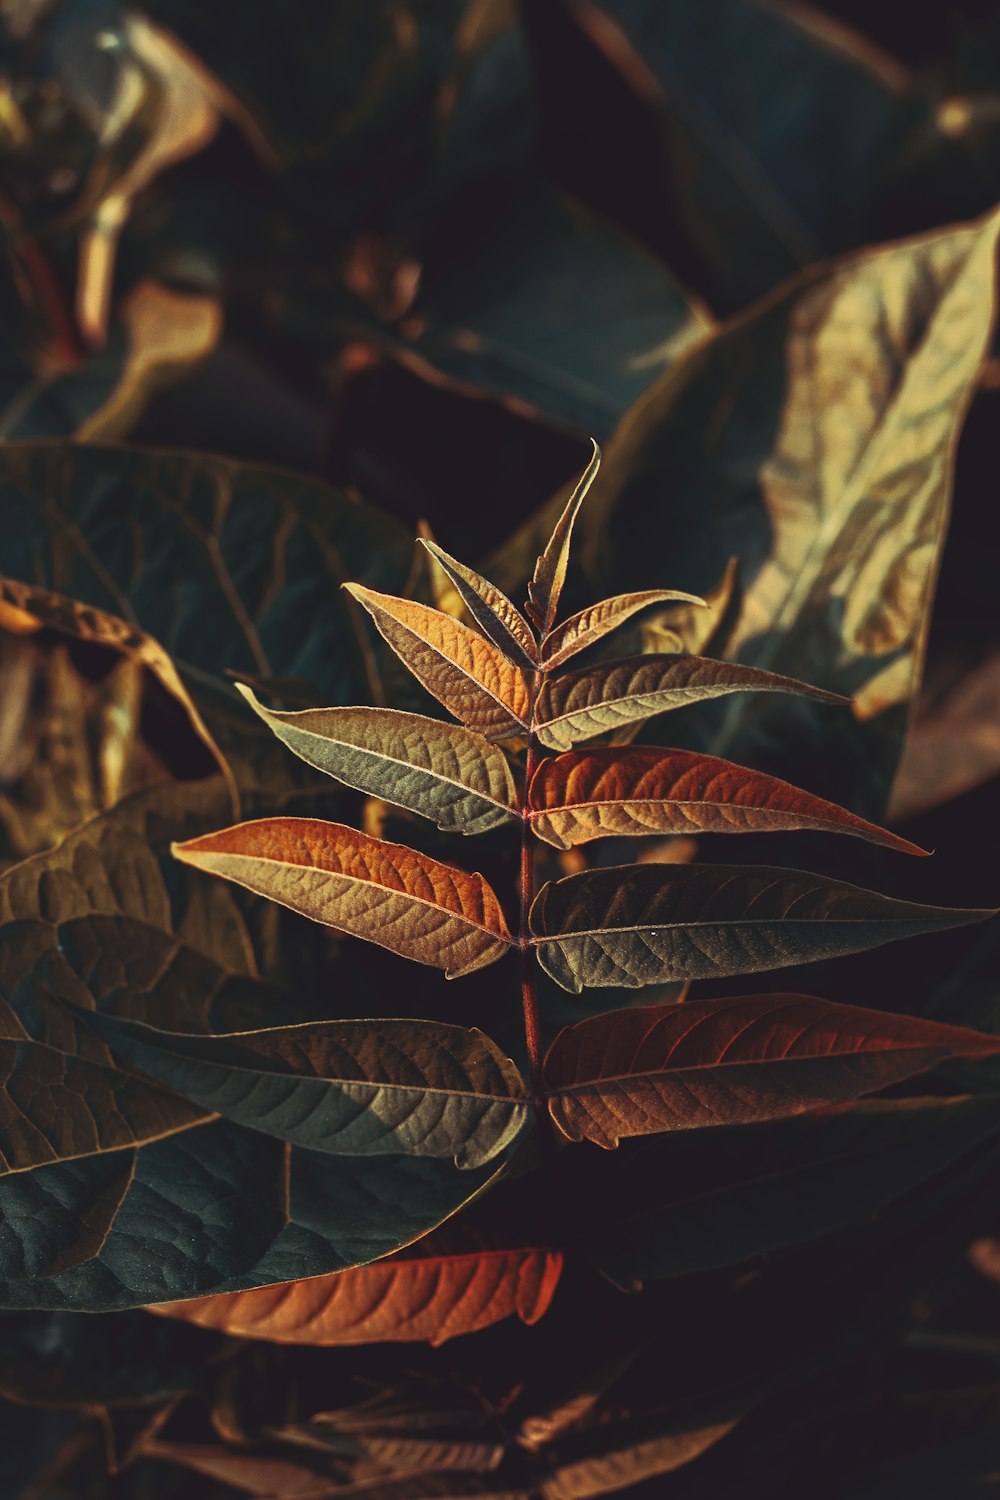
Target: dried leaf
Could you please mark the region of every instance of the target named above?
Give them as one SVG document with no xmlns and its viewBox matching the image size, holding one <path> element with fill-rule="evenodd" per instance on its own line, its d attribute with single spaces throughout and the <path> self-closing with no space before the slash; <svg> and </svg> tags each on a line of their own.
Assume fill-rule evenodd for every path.
<svg viewBox="0 0 1000 1500">
<path fill-rule="evenodd" d="M 488 738 L 498 740 L 519 736 L 526 730 L 530 711 L 530 693 L 524 673 L 495 646 L 464 624 L 421 603 L 379 593 L 356 584 L 346 584 L 347 590 L 367 609 L 383 637 L 417 679 L 460 721 Z"/>
<path fill-rule="evenodd" d="M 845 704 L 847 698 L 781 676 L 732 663 L 683 654 L 640 656 L 598 665 L 543 682 L 536 708 L 536 728 L 540 741 L 549 748 L 562 750 L 618 727 L 693 703 L 742 691 L 791 693 L 833 704 Z"/>
<path fill-rule="evenodd" d="M 542 968 L 565 989 L 578 994 L 585 986 L 640 986 L 757 972 L 866 950 L 890 941 L 982 921 L 993 912 L 917 905 L 805 872 L 765 867 L 704 865 L 638 865 L 592 870 L 545 885 L 535 899 L 530 924 Z"/>
<path fill-rule="evenodd" d="M 436 1346 L 458 1335 L 472 1333 L 514 1315 L 527 1325 L 537 1322 L 547 1310 L 562 1272 L 562 1254 L 546 1248 L 466 1249 L 440 1241 L 440 1233 L 421 1241 L 419 1246 L 371 1265 L 327 1276 L 249 1292 L 160 1306 L 156 1311 L 229 1334 L 282 1343 L 333 1346 L 393 1341 L 428 1341 Z"/>
<path fill-rule="evenodd" d="M 803 829 L 851 834 L 908 854 L 926 854 L 917 846 L 834 805 L 779 780 L 715 758 L 683 750 L 638 747 L 622 750 L 608 748 L 569 752 L 541 763 L 533 777 L 530 795 L 530 824 L 539 837 L 564 850 L 600 837 L 657 834 L 737 833 Z"/>
<path fill-rule="evenodd" d="M 470 1170 L 485 1165 L 509 1145 L 523 1127 L 527 1112 L 526 1089 L 514 1064 L 482 1032 L 425 1021 L 330 1021 L 205 1037 L 161 1030 L 135 1022 L 104 1016 L 95 1024 L 114 1051 L 138 1068 L 207 1111 L 313 1151 L 346 1156 L 402 1155 L 453 1160 L 456 1166 Z"/>
<path fill-rule="evenodd" d="M 561 665 L 572 656 L 596 643 L 640 611 L 657 603 L 682 602 L 694 607 L 705 606 L 705 601 L 696 596 L 673 590 L 648 590 L 642 592 L 615 596 L 581 611 L 547 635 L 541 655 L 542 664 L 549 669 Z"/>
<path fill-rule="evenodd" d="M 376 708 L 321 708 L 289 713 L 267 710 L 248 687 L 236 684 L 244 698 L 284 744 L 308 764 L 354 788 L 435 820 L 441 830 L 473 834 L 499 826 L 517 815 L 517 790 L 504 752 L 469 730 L 415 714 Z"/>
<path fill-rule="evenodd" d="M 457 977 L 496 961 L 513 942 L 497 898 L 480 874 L 470 874 L 400 845 L 373 838 L 344 825 L 299 818 L 269 818 L 242 824 L 173 846 L 177 859 L 224 877 L 329 926 L 376 943 L 408 958 L 446 970 L 447 977 Z"/>
<path fill-rule="evenodd" d="M 507 656 L 530 671 L 537 666 L 538 646 L 531 628 L 511 602 L 500 590 L 480 575 L 453 558 L 432 540 L 421 536 L 421 543 L 451 580 L 466 607 L 481 630 Z"/>
<path fill-rule="evenodd" d="M 574 524 L 581 505 L 597 474 L 601 461 L 601 451 L 595 441 L 590 462 L 571 494 L 542 555 L 538 558 L 528 590 L 528 612 L 544 638 L 548 634 L 554 622 L 566 574 Z"/>
<path fill-rule="evenodd" d="M 772 994 L 699 1001 L 663 1007 L 640 1007 L 590 1018 L 560 1032 L 544 1061 L 550 1113 L 569 1140 L 590 1140 L 610 1150 L 627 1136 L 770 1120 L 856 1099 L 957 1057 L 989 1057 L 1000 1051 L 1000 1038 L 917 1018 L 872 1011 L 802 995 Z"/>
</svg>

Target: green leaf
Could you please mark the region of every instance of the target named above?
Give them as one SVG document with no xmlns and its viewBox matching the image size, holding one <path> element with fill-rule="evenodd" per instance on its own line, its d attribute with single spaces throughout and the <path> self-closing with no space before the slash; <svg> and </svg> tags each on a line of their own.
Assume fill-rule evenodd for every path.
<svg viewBox="0 0 1000 1500">
<path fill-rule="evenodd" d="M 694 703 L 742 691 L 791 693 L 841 705 L 847 701 L 839 695 L 781 676 L 732 663 L 683 654 L 639 656 L 599 665 L 543 682 L 536 708 L 536 727 L 539 739 L 549 748 L 561 750 L 621 726 Z"/>
<path fill-rule="evenodd" d="M 865 1102 L 842 1108 L 764 1124 L 665 1135 L 624 1145 L 615 1155 L 594 1160 L 592 1152 L 567 1155 L 568 1190 L 591 1220 L 593 1202 L 601 1202 L 601 1214 L 591 1232 L 591 1250 L 601 1268 L 620 1282 L 684 1275 L 733 1265 L 855 1225 L 923 1184 L 997 1133 L 1000 1117 L 996 1100 L 925 1098 Z"/>
<path fill-rule="evenodd" d="M 542 634 L 543 642 L 553 625 L 566 575 L 574 526 L 581 505 L 596 477 L 601 463 L 601 451 L 595 441 L 590 462 L 572 492 L 535 567 L 528 589 L 528 612 Z"/>
<path fill-rule="evenodd" d="M 466 607 L 483 633 L 514 661 L 532 671 L 537 665 L 538 647 L 530 627 L 507 597 L 486 579 L 452 557 L 430 539 L 421 537 L 421 543 L 451 580 Z"/>
<path fill-rule="evenodd" d="M 558 1033 L 544 1063 L 550 1111 L 559 1128 L 572 1140 L 590 1140 L 611 1150 L 626 1136 L 758 1122 L 850 1101 L 958 1057 L 988 1057 L 1000 1051 L 1000 1038 L 923 1019 L 882 1013 L 799 994 L 764 994 L 629 1009 L 592 1017 Z"/>
<path fill-rule="evenodd" d="M 513 942 L 495 893 L 480 874 L 465 872 L 403 846 L 366 835 L 348 826 L 311 819 L 269 818 L 242 824 L 174 845 L 174 855 L 184 862 L 230 880 L 317 921 L 376 943 L 405 957 L 443 969 L 449 978 L 469 973 L 501 958 Z"/>
<path fill-rule="evenodd" d="M 356 789 L 433 819 L 443 831 L 476 834 L 508 822 L 517 815 L 517 792 L 506 757 L 501 750 L 470 731 L 415 714 L 376 708 L 323 708 L 286 713 L 266 709 L 247 686 L 237 685 L 242 695 L 278 738 L 306 763 Z"/>
<path fill-rule="evenodd" d="M 407 1155 L 452 1160 L 459 1168 L 480 1168 L 504 1150 L 522 1130 L 527 1114 L 526 1089 L 515 1066 L 483 1032 L 425 1021 L 336 1021 L 204 1037 L 164 1031 L 126 1020 L 100 1018 L 97 1026 L 113 1050 L 133 1065 L 205 1110 L 312 1150 L 347 1156 Z"/>
<path fill-rule="evenodd" d="M 727 651 L 746 665 L 800 677 L 856 698 L 853 719 L 801 711 L 791 724 L 783 708 L 735 703 L 720 726 L 705 724 L 697 747 L 780 772 L 804 752 L 826 767 L 821 792 L 873 818 L 881 817 L 923 658 L 928 615 L 950 500 L 955 443 L 989 339 L 994 305 L 994 261 L 1000 216 L 923 236 L 813 271 L 694 350 L 633 409 L 615 437 L 582 520 L 583 557 L 595 586 L 610 589 L 656 587 L 663 582 L 661 559 L 669 556 L 671 578 L 704 592 L 737 551 L 746 588 L 741 616 Z"/>
<path fill-rule="evenodd" d="M 531 927 L 541 967 L 564 989 L 578 993 L 584 986 L 639 986 L 758 972 L 868 950 L 890 941 L 964 925 L 993 915 L 991 911 L 942 908 L 899 901 L 846 883 L 798 871 L 764 867 L 704 865 L 680 866 L 645 865 L 592 870 L 545 885 L 536 898 L 531 913 Z"/>
</svg>

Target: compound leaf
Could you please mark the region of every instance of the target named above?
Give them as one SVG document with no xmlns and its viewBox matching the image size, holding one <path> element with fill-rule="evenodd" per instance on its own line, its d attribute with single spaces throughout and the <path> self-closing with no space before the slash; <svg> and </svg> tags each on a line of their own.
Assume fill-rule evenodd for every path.
<svg viewBox="0 0 1000 1500">
<path fill-rule="evenodd" d="M 572 751 L 542 762 L 533 777 L 530 795 L 530 823 L 539 837 L 563 850 L 603 836 L 761 832 L 802 829 L 851 834 L 905 853 L 924 854 L 917 846 L 834 805 L 782 781 L 720 759 L 684 750 L 637 747 Z"/>
<path fill-rule="evenodd" d="M 993 915 L 987 910 L 950 909 L 900 901 L 839 881 L 799 871 L 768 867 L 710 865 L 668 866 L 650 864 L 590 870 L 544 886 L 531 910 L 531 928 L 542 968 L 565 989 L 578 993 L 586 986 L 639 986 L 758 972 L 868 950 L 889 941 L 963 925 Z"/>
<path fill-rule="evenodd" d="M 469 834 L 484 832 L 517 816 L 517 792 L 504 751 L 469 730 L 416 714 L 377 708 L 320 708 L 294 712 L 278 712 L 265 708 L 247 686 L 237 685 L 244 698 L 280 740 L 308 764 L 354 788 L 435 820 L 441 830 Z"/>
<path fill-rule="evenodd" d="M 791 693 L 835 704 L 847 703 L 845 698 L 782 676 L 732 663 L 680 653 L 637 656 L 596 666 L 544 681 L 539 694 L 536 712 L 538 738 L 549 748 L 561 750 L 619 727 L 697 702 L 742 691 Z"/>
<path fill-rule="evenodd" d="M 610 1150 L 627 1136 L 770 1120 L 856 1099 L 958 1056 L 985 1057 L 1000 1051 L 1000 1038 L 921 1019 L 884 1013 L 797 994 L 769 994 L 634 1008 L 590 1018 L 560 1032 L 544 1061 L 550 1113 L 569 1140 L 589 1140 Z"/>
<path fill-rule="evenodd" d="M 378 839 L 344 825 L 317 820 L 279 817 L 255 820 L 174 845 L 174 854 L 182 861 L 224 877 L 326 925 L 376 943 L 400 955 L 445 970 L 449 978 L 481 968 L 502 956 L 512 941 L 497 897 L 481 875 L 463 871 L 405 847 Z"/>
</svg>

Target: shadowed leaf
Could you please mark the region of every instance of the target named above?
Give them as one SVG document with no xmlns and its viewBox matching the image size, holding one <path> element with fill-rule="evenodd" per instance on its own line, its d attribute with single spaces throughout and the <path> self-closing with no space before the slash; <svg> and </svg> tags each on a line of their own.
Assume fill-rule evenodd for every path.
<svg viewBox="0 0 1000 1500">
<path fill-rule="evenodd" d="M 425 1021 L 336 1021 L 206 1037 L 159 1030 L 139 1023 L 102 1017 L 95 1023 L 114 1051 L 176 1092 L 215 1114 L 315 1151 L 346 1156 L 409 1155 L 454 1160 L 457 1167 L 476 1168 L 491 1160 L 517 1136 L 526 1119 L 525 1087 L 514 1065 L 483 1032 Z"/>
<path fill-rule="evenodd" d="M 528 613 L 545 638 L 552 628 L 566 575 L 574 525 L 579 510 L 598 472 L 601 461 L 601 451 L 595 442 L 591 460 L 570 496 L 536 565 L 528 590 Z"/>
<path fill-rule="evenodd" d="M 871 949 L 890 941 L 968 924 L 992 915 L 991 911 L 942 908 L 900 901 L 838 881 L 798 871 L 767 867 L 694 865 L 644 865 L 592 870 L 544 886 L 530 912 L 541 967 L 565 989 L 578 993 L 584 986 L 639 986 L 758 972 Z"/>
<path fill-rule="evenodd" d="M 563 1256 L 557 1251 L 542 1248 L 480 1249 L 464 1244 L 460 1231 L 439 1231 L 415 1247 L 369 1266 L 324 1277 L 256 1291 L 160 1307 L 157 1311 L 230 1334 L 278 1342 L 322 1346 L 394 1341 L 427 1341 L 436 1345 L 458 1335 L 472 1333 L 513 1315 L 532 1325 L 546 1312 L 561 1274 Z"/>
<path fill-rule="evenodd" d="M 531 824 L 537 835 L 563 850 L 596 838 L 613 835 L 735 833 L 804 829 L 851 834 L 909 854 L 925 854 L 917 846 L 846 811 L 783 782 L 722 760 L 683 750 L 638 747 L 569 752 L 539 764 L 531 788 Z"/>
<path fill-rule="evenodd" d="M 641 720 L 694 703 L 742 691 L 791 693 L 838 705 L 848 701 L 842 697 L 790 679 L 737 664 L 683 654 L 639 656 L 603 664 L 543 682 L 536 710 L 538 737 L 546 747 L 560 750 L 632 722 Z"/>
<path fill-rule="evenodd" d="M 402 846 L 365 835 L 347 826 L 310 819 L 272 818 L 245 823 L 174 846 L 177 859 L 224 877 L 322 923 L 376 943 L 408 958 L 446 970 L 447 977 L 457 977 L 501 958 L 512 941 L 498 899 L 480 874 L 465 872 Z"/>
<path fill-rule="evenodd" d="M 626 1136 L 769 1120 L 851 1100 L 924 1071 L 954 1057 L 986 1057 L 1000 1051 L 1000 1039 L 929 1021 L 842 1005 L 810 996 L 777 993 L 692 1002 L 665 1007 L 641 1007 L 590 1018 L 559 1033 L 544 1063 L 551 1115 L 565 1135 L 613 1149 Z"/>
<path fill-rule="evenodd" d="M 551 632 L 546 638 L 542 653 L 542 662 L 548 668 L 559 666 L 574 655 L 596 643 L 640 611 L 655 604 L 668 602 L 685 603 L 695 607 L 704 605 L 704 601 L 696 596 L 673 590 L 649 590 L 641 592 L 616 596 L 581 611 Z"/>
<path fill-rule="evenodd" d="M 344 586 L 367 609 L 380 633 L 420 683 L 462 723 L 491 739 L 515 738 L 526 729 L 531 704 L 525 674 L 492 643 L 456 619 L 420 603 L 377 593 L 353 583 Z"/>
<path fill-rule="evenodd" d="M 652 1432 L 658 1423 L 654 1422 L 624 1423 L 611 1434 L 601 1433 L 595 1438 L 586 1433 L 578 1446 L 591 1449 L 589 1454 L 573 1458 L 558 1467 L 554 1475 L 543 1483 L 539 1492 L 543 1500 L 585 1500 L 626 1489 L 661 1475 L 666 1475 L 693 1461 L 727 1435 L 737 1424 L 732 1419 L 695 1427 L 680 1422 L 669 1431 Z"/>
<path fill-rule="evenodd" d="M 517 792 L 504 752 L 468 730 L 419 715 L 378 708 L 320 708 L 288 713 L 265 709 L 249 688 L 238 684 L 240 693 L 280 740 L 306 763 L 369 795 L 374 795 L 434 820 L 445 831 L 475 834 L 497 826 L 517 815 Z"/>
<path fill-rule="evenodd" d="M 421 537 L 421 543 L 451 580 L 464 604 L 484 634 L 498 646 L 503 653 L 528 670 L 533 670 L 537 663 L 538 647 L 530 627 L 509 599 L 496 587 L 480 575 L 453 558 L 431 539 Z"/>
</svg>

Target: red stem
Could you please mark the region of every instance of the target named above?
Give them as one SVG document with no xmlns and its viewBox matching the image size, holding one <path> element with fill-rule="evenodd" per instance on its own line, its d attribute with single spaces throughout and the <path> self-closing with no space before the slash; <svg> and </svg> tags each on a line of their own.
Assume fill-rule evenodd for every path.
<svg viewBox="0 0 1000 1500">
<path fill-rule="evenodd" d="M 556 1148 L 543 1077 L 541 1040 L 536 990 L 537 964 L 531 940 L 529 917 L 534 895 L 534 847 L 529 811 L 530 788 L 537 762 L 538 744 L 534 728 L 534 711 L 538 688 L 538 673 L 532 686 L 528 738 L 521 806 L 520 913 L 518 938 L 520 951 L 522 996 L 525 1039 L 529 1063 L 531 1093 L 537 1122 L 542 1157 L 555 1185 Z"/>
</svg>

